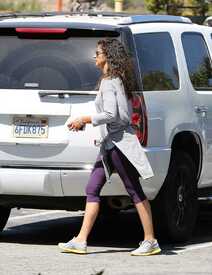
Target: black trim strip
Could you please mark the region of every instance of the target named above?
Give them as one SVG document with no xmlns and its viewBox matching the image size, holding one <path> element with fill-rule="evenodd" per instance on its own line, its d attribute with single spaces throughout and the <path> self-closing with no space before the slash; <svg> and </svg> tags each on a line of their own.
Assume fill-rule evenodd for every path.
<svg viewBox="0 0 212 275">
<path fill-rule="evenodd" d="M 211 197 L 212 195 L 212 187 L 207 187 L 203 188 L 199 188 L 198 191 L 198 196 L 199 198 L 203 197 L 204 198 Z"/>
<path fill-rule="evenodd" d="M 12 208 L 16 207 L 21 208 L 26 208 L 43 209 L 60 210 L 58 209 L 65 210 L 73 210 L 71 211 L 80 210 L 84 210 L 86 198 L 85 196 L 76 196 L 54 197 L 45 196 L 15 195 L 0 195 L 0 206 Z"/>
</svg>

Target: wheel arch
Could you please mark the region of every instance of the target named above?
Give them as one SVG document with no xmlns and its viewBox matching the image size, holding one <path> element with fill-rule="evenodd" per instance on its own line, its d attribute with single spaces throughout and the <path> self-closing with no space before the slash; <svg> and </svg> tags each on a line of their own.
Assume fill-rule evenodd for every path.
<svg viewBox="0 0 212 275">
<path fill-rule="evenodd" d="M 172 154 L 179 150 L 183 151 L 190 155 L 194 162 L 196 169 L 196 179 L 198 183 L 202 168 L 202 158 L 203 152 L 201 140 L 198 134 L 194 132 L 190 131 L 183 131 L 181 132 L 176 134 L 172 142 L 171 147 L 172 151 L 171 149 Z"/>
</svg>

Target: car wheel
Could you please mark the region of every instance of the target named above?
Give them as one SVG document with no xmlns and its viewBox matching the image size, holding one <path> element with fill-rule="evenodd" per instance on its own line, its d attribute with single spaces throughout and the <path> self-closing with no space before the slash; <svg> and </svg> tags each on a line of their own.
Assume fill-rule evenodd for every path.
<svg viewBox="0 0 212 275">
<path fill-rule="evenodd" d="M 171 161 L 167 176 L 163 185 L 157 197 L 153 203 L 153 213 L 156 213 L 156 227 L 159 227 L 161 233 L 166 235 L 172 240 L 177 242 L 186 241 L 190 238 L 195 225 L 198 210 L 197 189 L 196 172 L 195 165 L 191 157 L 186 153 L 182 151 L 174 151 L 171 157 Z"/>
<path fill-rule="evenodd" d="M 103 197 L 102 196 L 100 206 L 100 210 L 99 215 L 100 213 L 100 218 L 109 219 L 117 218 L 117 217 L 120 212 L 120 210 L 112 208 L 108 203 L 107 199 Z"/>
<path fill-rule="evenodd" d="M 10 214 L 11 209 L 9 208 L 4 207 L 0 206 L 0 231 L 2 231 L 6 224 Z"/>
</svg>

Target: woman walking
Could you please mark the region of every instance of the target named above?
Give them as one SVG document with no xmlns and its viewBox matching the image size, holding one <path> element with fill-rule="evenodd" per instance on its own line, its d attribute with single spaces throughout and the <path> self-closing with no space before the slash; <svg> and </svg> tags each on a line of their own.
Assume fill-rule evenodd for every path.
<svg viewBox="0 0 212 275">
<path fill-rule="evenodd" d="M 100 206 L 100 193 L 103 186 L 109 179 L 114 169 L 117 171 L 138 212 L 144 231 L 144 239 L 136 250 L 132 251 L 130 255 L 150 255 L 159 253 L 161 250 L 154 235 L 151 210 L 150 205 L 142 189 L 139 179 L 140 175 L 144 180 L 153 176 L 152 169 L 136 135 L 134 130 L 131 125 L 131 106 L 129 100 L 132 96 L 134 90 L 135 82 L 132 77 L 132 72 L 130 64 L 130 60 L 121 42 L 116 39 L 104 39 L 97 42 L 96 57 L 96 66 L 101 70 L 102 74 L 98 93 L 95 100 L 97 114 L 90 116 L 84 116 L 76 119 L 69 123 L 68 127 L 71 130 L 77 131 L 88 123 L 92 123 L 93 126 L 100 126 L 102 140 L 99 154 L 89 179 L 86 189 L 87 200 L 83 222 L 79 234 L 67 243 L 59 243 L 59 248 L 65 252 L 84 254 L 87 252 L 87 239 L 97 217 Z"/>
</svg>

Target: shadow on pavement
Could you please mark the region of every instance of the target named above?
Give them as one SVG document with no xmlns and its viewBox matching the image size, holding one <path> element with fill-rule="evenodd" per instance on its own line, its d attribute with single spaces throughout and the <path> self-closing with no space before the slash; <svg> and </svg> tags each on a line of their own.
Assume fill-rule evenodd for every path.
<svg viewBox="0 0 212 275">
<path fill-rule="evenodd" d="M 88 242 L 89 246 L 107 247 L 102 251 L 93 252 L 93 254 L 123 252 L 128 252 L 138 246 L 139 241 L 143 239 L 143 232 L 137 213 L 131 212 L 125 212 L 118 214 L 112 218 L 104 218 L 102 217 L 98 219 L 90 235 Z M 56 245 L 60 242 L 66 242 L 78 233 L 82 222 L 82 216 L 77 216 L 71 217 L 51 219 L 18 225 L 9 227 L 0 234 L 0 242 L 7 243 L 33 244 L 39 245 Z M 197 224 L 193 235 L 191 239 L 188 243 L 178 244 L 171 243 L 164 238 L 157 237 L 163 249 L 162 255 L 177 255 L 174 251 L 181 250 L 187 245 L 194 244 L 199 244 L 212 241 L 212 216 L 211 214 L 212 206 L 209 211 L 201 211 L 197 221 Z M 117 249 L 108 249 L 108 247 L 117 247 Z"/>
<path fill-rule="evenodd" d="M 31 244 L 43 244 L 54 245 L 60 242 L 65 242 L 67 241 L 78 233 L 82 222 L 82 216 L 70 217 L 51 219 L 43 221 L 39 221 L 7 227 L 7 229 L 2 232 L 0 236 L 0 242 L 9 242 Z M 93 246 L 97 245 L 100 243 L 106 246 L 133 247 L 143 238 L 143 232 L 138 217 L 136 213 L 121 213 L 111 218 L 98 218 L 92 231 L 89 238 L 89 244 Z"/>
</svg>

